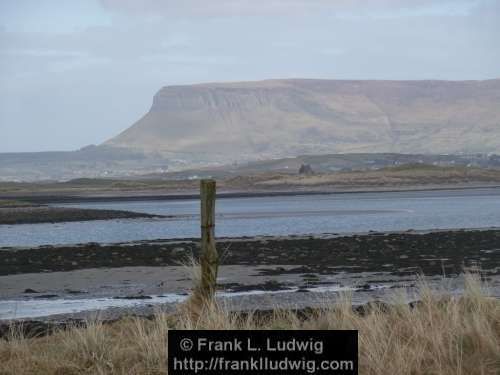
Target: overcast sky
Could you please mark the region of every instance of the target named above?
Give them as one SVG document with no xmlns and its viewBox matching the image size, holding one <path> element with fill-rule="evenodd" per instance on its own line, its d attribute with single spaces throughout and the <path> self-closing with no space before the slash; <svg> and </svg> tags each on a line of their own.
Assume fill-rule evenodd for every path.
<svg viewBox="0 0 500 375">
<path fill-rule="evenodd" d="M 344 79 L 484 79 L 500 77 L 500 0 L 143 0 L 0 0 L 0 152 L 22 151 L 73 150 L 89 144 L 99 144 L 128 127 L 149 109 L 154 93 L 164 85 L 214 81 L 251 80 L 294 77 Z"/>
</svg>

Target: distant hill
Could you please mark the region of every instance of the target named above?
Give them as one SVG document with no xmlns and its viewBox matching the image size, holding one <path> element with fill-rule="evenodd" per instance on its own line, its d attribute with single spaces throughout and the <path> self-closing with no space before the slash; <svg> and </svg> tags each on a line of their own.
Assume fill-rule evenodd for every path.
<svg viewBox="0 0 500 375">
<path fill-rule="evenodd" d="M 291 79 L 253 82 L 221 83 L 163 87 L 154 97 L 150 111 L 128 129 L 104 144 L 111 146 L 117 146 L 150 152 L 155 151 L 172 158 L 222 162 L 276 158 L 309 154 L 362 152 L 421 153 L 500 153 L 500 79 L 480 81 L 363 81 Z"/>
<path fill-rule="evenodd" d="M 419 163 L 387 167 L 370 170 L 359 170 L 319 173 L 300 174 L 289 171 L 262 171 L 251 174 L 221 175 L 217 177 L 218 193 L 234 193 L 233 197 L 243 194 L 275 194 L 279 192 L 288 194 L 320 192 L 394 190 L 432 189 L 491 188 L 500 186 L 500 169 L 490 169 L 461 166 L 441 166 Z M 44 181 L 40 182 L 0 182 L 0 207 L 9 208 L 27 206 L 26 201 L 33 203 L 44 204 L 52 202 L 67 203 L 78 201 L 90 201 L 88 202 L 152 199 L 159 199 L 166 194 L 175 195 L 179 198 L 196 198 L 199 193 L 199 181 L 195 179 L 180 179 L 149 177 L 138 178 L 98 178 L 81 178 L 63 182 Z"/>
<path fill-rule="evenodd" d="M 89 177 L 111 177 L 130 176 L 147 173 L 163 173 L 169 168 L 168 161 L 162 157 L 153 153 L 145 153 L 124 148 L 91 145 L 75 151 L 28 152 L 12 153 L 0 153 L 0 181 L 27 181 L 50 180 L 64 180 Z"/>
<path fill-rule="evenodd" d="M 497 168 L 500 151 L 500 79 L 481 81 L 354 81 L 291 79 L 250 82 L 220 83 L 164 87 L 154 97 L 151 109 L 140 120 L 120 134 L 101 145 L 85 147 L 76 151 L 28 153 L 0 153 L 0 181 L 64 180 L 89 177 L 116 178 L 146 175 L 162 178 L 189 178 L 193 176 L 231 176 L 273 171 L 277 172 L 298 171 L 302 164 L 310 165 L 314 171 L 325 173 L 346 170 L 373 169 L 408 163 L 425 163 L 439 165 L 466 165 Z"/>
<path fill-rule="evenodd" d="M 268 173 L 297 175 L 302 166 L 309 166 L 313 173 L 324 174 L 355 171 L 369 171 L 387 168 L 396 168 L 401 167 L 406 169 L 412 165 L 416 166 L 451 167 L 493 169 L 500 170 L 500 156 L 495 154 L 487 155 L 483 154 L 461 155 L 400 154 L 392 153 L 351 153 L 343 154 L 301 155 L 296 157 L 249 162 L 213 167 L 190 169 L 173 172 L 146 174 L 136 177 L 140 179 L 160 179 L 167 180 L 172 179 L 179 180 L 197 178 L 229 178 L 237 176 L 253 176 Z"/>
</svg>

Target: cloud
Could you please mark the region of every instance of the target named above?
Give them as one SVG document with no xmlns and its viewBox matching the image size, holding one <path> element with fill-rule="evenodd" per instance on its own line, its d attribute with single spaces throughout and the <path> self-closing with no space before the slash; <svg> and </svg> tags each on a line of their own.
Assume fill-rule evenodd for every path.
<svg viewBox="0 0 500 375">
<path fill-rule="evenodd" d="M 131 0 L 100 0 L 103 7 L 110 11 L 138 15 L 151 14 L 167 16 L 227 16 L 279 15 L 327 12 L 334 14 L 351 16 L 358 14 L 364 15 L 371 14 L 376 16 L 407 15 L 421 15 L 436 14 L 463 15 L 483 2 L 490 0 L 355 0 L 224 0 L 145 0 L 141 1 Z"/>
<path fill-rule="evenodd" d="M 319 51 L 322 55 L 329 56 L 338 56 L 343 54 L 346 52 L 342 49 L 338 48 L 323 48 Z"/>
<path fill-rule="evenodd" d="M 40 12 L 29 13 L 27 8 L 18 9 L 19 21 L 11 21 L 4 29 L 0 9 L 0 125 L 8 129 L 12 137 L 0 137 L 0 150 L 78 148 L 87 143 L 97 143 L 126 128 L 149 108 L 152 95 L 163 85 L 289 77 L 348 79 L 479 79 L 499 77 L 500 0 L 198 0 L 103 0 L 86 10 L 90 0 L 54 0 L 43 7 L 44 23 L 38 20 Z M 25 134 L 49 134 L 58 134 L 42 146 L 36 136 L 32 145 L 25 145 Z M 67 27 L 46 28 L 46 24 L 56 24 L 66 17 Z M 64 11 L 59 9 L 62 1 L 68 8 Z"/>
<path fill-rule="evenodd" d="M 33 57 L 66 58 L 79 58 L 86 57 L 86 55 L 80 51 L 53 50 L 49 49 L 21 49 L 10 49 L 0 50 L 0 55 L 19 57 Z"/>
<path fill-rule="evenodd" d="M 174 65 L 200 65 L 204 66 L 209 65 L 223 65 L 236 64 L 238 60 L 233 56 L 226 56 L 216 55 L 212 56 L 206 55 L 199 56 L 195 55 L 190 56 L 184 55 L 179 55 L 163 53 L 157 53 L 159 54 L 154 54 L 143 56 L 140 59 L 141 62 L 156 63 L 162 63 Z"/>
</svg>

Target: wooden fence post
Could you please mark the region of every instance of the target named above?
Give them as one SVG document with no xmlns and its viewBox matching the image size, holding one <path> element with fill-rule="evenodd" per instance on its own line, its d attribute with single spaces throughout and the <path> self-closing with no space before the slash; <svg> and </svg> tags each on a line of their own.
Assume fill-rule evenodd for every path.
<svg viewBox="0 0 500 375">
<path fill-rule="evenodd" d="M 207 300 L 212 299 L 215 293 L 219 258 L 216 248 L 215 235 L 215 210 L 216 182 L 213 180 L 201 180 L 200 185 L 201 207 L 201 253 L 200 257 L 201 275 L 199 290 L 201 297 Z"/>
</svg>

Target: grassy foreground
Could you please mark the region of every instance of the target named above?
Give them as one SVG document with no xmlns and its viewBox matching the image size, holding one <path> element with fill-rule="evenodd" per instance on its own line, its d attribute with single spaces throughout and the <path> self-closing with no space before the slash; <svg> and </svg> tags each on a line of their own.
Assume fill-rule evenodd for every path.
<svg viewBox="0 0 500 375">
<path fill-rule="evenodd" d="M 326 301 L 324 306 L 305 317 L 300 317 L 289 311 L 278 310 L 264 317 L 256 313 L 244 314 L 231 313 L 224 306 L 210 305 L 200 314 L 201 318 L 194 320 L 180 311 L 175 315 L 158 314 L 154 319 L 127 318 L 113 324 L 104 325 L 95 320 L 85 328 L 76 328 L 59 332 L 47 337 L 27 339 L 13 329 L 9 340 L 0 340 L 0 374 L 166 374 L 166 335 L 170 328 L 185 329 L 359 329 L 359 346 L 360 374 L 500 374 L 500 301 L 487 296 L 477 281 L 471 277 L 467 277 L 465 294 L 460 297 L 444 297 L 424 286 L 421 290 L 421 301 L 413 308 L 403 302 L 403 296 L 396 298 L 390 308 L 373 306 L 363 315 L 354 312 L 348 295 L 336 304 Z"/>
</svg>

